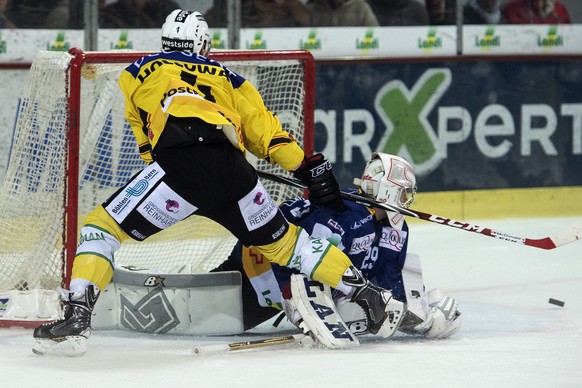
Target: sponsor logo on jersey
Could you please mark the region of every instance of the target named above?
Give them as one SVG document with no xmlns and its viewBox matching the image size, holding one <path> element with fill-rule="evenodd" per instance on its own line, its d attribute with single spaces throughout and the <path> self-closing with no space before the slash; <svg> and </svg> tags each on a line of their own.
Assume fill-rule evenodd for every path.
<svg viewBox="0 0 582 388">
<path fill-rule="evenodd" d="M 180 207 L 178 202 L 174 200 L 170 199 L 169 198 L 166 202 L 166 210 L 173 213 L 177 213 L 178 212 Z"/>
<path fill-rule="evenodd" d="M 247 218 L 248 223 L 252 229 L 251 230 L 255 229 L 267 223 L 271 219 L 272 219 L 276 211 L 277 207 L 272 200 L 267 203 L 266 204 L 264 199 L 262 199 L 260 204 L 255 204 L 262 207 L 254 213 L 250 214 Z"/>
<path fill-rule="evenodd" d="M 302 198 L 295 199 L 287 200 L 281 205 L 281 209 L 285 212 L 289 212 L 294 218 L 301 218 L 305 214 L 310 213 L 310 201 Z"/>
<path fill-rule="evenodd" d="M 301 255 L 299 254 L 295 255 L 294 255 L 291 260 L 287 265 L 287 267 L 299 270 L 301 269 L 301 264 L 303 260 Z"/>
<path fill-rule="evenodd" d="M 122 195 L 124 196 L 119 199 L 117 203 L 113 204 L 113 202 L 107 206 L 107 210 L 115 215 L 120 214 L 124 211 L 131 202 L 132 197 L 139 197 L 143 195 L 147 190 L 152 179 L 158 175 L 161 172 L 155 168 L 153 168 L 131 186 L 129 186 L 124 190 L 122 194 L 118 195 L 118 199 Z"/>
<path fill-rule="evenodd" d="M 253 203 L 257 205 L 261 205 L 264 203 L 265 199 L 263 198 L 263 194 L 262 192 L 258 192 L 255 196 L 253 200 Z"/>
<path fill-rule="evenodd" d="M 142 216 L 152 224 L 161 229 L 164 229 L 184 219 L 197 210 L 196 207 L 188 202 L 168 186 L 165 182 L 161 182 L 145 199 L 136 209 Z"/>
<path fill-rule="evenodd" d="M 349 254 L 355 254 L 367 251 L 371 246 L 373 242 L 375 237 L 375 233 L 371 233 L 362 237 L 354 238 L 350 247 Z"/>
<path fill-rule="evenodd" d="M 366 217 L 353 223 L 350 227 L 353 230 L 359 229 L 361 227 L 365 224 L 373 220 L 373 215 L 371 214 Z"/>
<path fill-rule="evenodd" d="M 148 181 L 145 179 L 141 179 L 133 186 L 125 189 L 126 195 L 119 204 L 115 206 L 111 211 L 116 214 L 120 212 L 128 205 L 130 201 L 130 197 L 138 197 L 142 195 L 147 189 L 149 185 Z"/>
<path fill-rule="evenodd" d="M 167 211 L 159 207 L 152 201 L 149 201 L 140 206 L 140 213 L 147 215 L 147 219 L 154 224 L 162 228 L 168 227 L 178 222 L 180 220 L 170 216 Z"/>
<path fill-rule="evenodd" d="M 328 219 L 327 223 L 332 229 L 337 231 L 338 232 L 340 236 L 342 236 L 346 233 L 338 222 L 332 219 Z"/>
<path fill-rule="evenodd" d="M 241 214 L 249 231 L 255 230 L 265 225 L 276 216 L 278 209 L 277 205 L 273 201 L 260 181 L 255 185 L 255 189 L 251 191 L 240 200 L 239 201 L 239 206 Z"/>
<path fill-rule="evenodd" d="M 390 227 L 383 227 L 381 236 L 379 246 L 385 248 L 399 252 L 402 251 L 403 246 L 407 236 L 407 232 L 403 231 Z"/>
<path fill-rule="evenodd" d="M 173 88 L 164 93 L 160 102 L 161 108 L 165 111 L 173 99 L 175 97 L 184 96 L 188 97 L 192 97 L 201 99 L 203 98 L 197 91 L 190 87 L 181 86 L 176 88 Z"/>
</svg>

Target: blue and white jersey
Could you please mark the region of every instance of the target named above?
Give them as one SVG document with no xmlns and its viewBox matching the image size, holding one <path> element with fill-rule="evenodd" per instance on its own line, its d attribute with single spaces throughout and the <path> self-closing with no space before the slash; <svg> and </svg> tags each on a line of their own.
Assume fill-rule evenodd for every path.
<svg viewBox="0 0 582 388">
<path fill-rule="evenodd" d="M 327 239 L 348 255 L 355 267 L 359 268 L 365 277 L 381 287 L 390 290 L 397 299 L 405 302 L 405 295 L 401 273 L 405 261 L 408 242 L 408 226 L 405 221 L 401 230 L 392 227 L 377 221 L 372 210 L 363 205 L 343 199 L 345 210 L 339 211 L 330 208 L 313 205 L 306 199 L 299 198 L 285 201 L 280 207 L 288 221 L 303 228 L 314 237 Z M 287 271 L 276 269 L 274 271 L 280 283 L 284 281 Z"/>
</svg>

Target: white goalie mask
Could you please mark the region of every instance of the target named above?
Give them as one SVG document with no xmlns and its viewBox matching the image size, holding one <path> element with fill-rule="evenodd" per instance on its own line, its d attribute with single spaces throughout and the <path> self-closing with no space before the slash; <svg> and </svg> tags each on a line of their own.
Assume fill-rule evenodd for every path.
<svg viewBox="0 0 582 388">
<path fill-rule="evenodd" d="M 166 52 L 171 51 L 183 51 L 190 52 L 206 56 L 210 52 L 211 44 L 211 37 L 208 25 L 201 13 L 186 10 L 176 9 L 168 15 L 162 27 L 162 35 L 161 39 L 162 47 L 162 51 Z"/>
<path fill-rule="evenodd" d="M 393 155 L 377 152 L 373 152 L 371 159 L 367 162 L 363 173 L 361 179 L 354 179 L 354 183 L 360 187 L 364 194 L 380 202 L 395 205 L 400 207 L 407 208 L 413 203 L 416 190 L 416 179 L 414 171 L 411 165 L 403 158 Z M 392 226 L 401 229 L 405 217 L 396 212 L 388 211 L 386 212 Z"/>
</svg>

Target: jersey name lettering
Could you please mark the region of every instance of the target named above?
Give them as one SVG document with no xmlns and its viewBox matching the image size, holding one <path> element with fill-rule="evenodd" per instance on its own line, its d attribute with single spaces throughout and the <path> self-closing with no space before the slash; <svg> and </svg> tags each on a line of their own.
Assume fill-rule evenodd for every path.
<svg viewBox="0 0 582 388">
<path fill-rule="evenodd" d="M 213 66 L 202 64 L 193 64 L 182 62 L 173 61 L 165 59 L 156 60 L 151 62 L 147 68 L 141 69 L 140 74 L 137 75 L 137 79 L 142 83 L 152 74 L 160 67 L 165 64 L 178 66 L 187 70 L 191 72 L 195 72 L 203 74 L 218 75 L 216 76 L 226 77 L 226 73 L 223 68 L 217 66 Z"/>
</svg>

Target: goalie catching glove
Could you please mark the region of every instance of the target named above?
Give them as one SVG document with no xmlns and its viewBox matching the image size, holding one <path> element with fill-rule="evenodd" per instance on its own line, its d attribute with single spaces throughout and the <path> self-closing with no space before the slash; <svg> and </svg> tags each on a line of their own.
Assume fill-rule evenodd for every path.
<svg viewBox="0 0 582 388">
<path fill-rule="evenodd" d="M 326 205 L 331 206 L 339 210 L 343 209 L 339 185 L 332 171 L 331 163 L 321 154 L 317 154 L 305 159 L 303 163 L 293 172 L 294 176 L 307 186 L 310 193 L 310 201 L 317 205 Z"/>
</svg>

